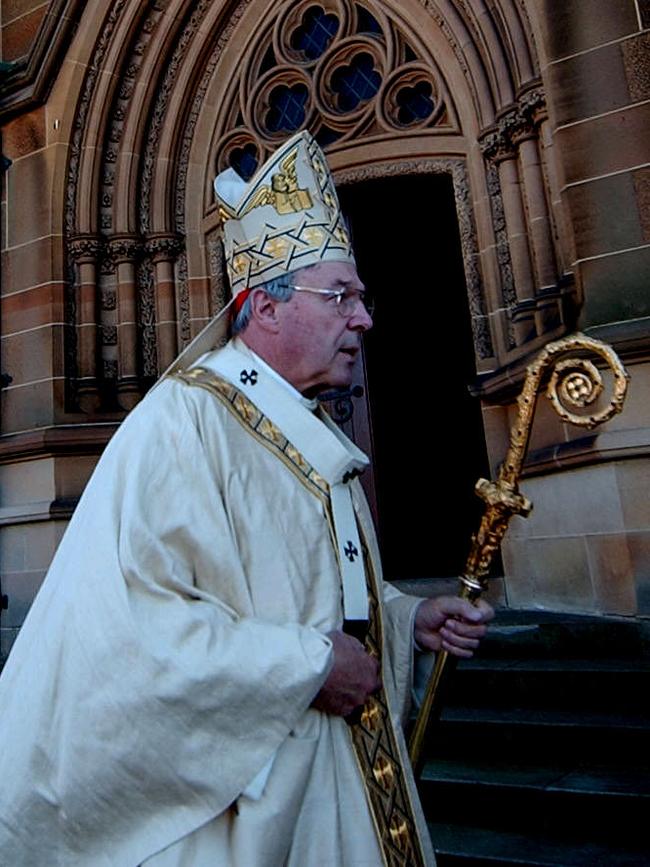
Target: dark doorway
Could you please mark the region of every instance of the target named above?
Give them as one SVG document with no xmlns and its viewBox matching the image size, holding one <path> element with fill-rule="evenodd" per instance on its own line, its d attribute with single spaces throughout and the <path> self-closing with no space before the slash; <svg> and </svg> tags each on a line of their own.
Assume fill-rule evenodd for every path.
<svg viewBox="0 0 650 867">
<path fill-rule="evenodd" d="M 381 550 L 387 579 L 457 575 L 463 568 L 471 533 L 475 528 L 482 507 L 472 490 L 478 477 L 489 474 L 479 402 L 469 394 L 468 385 L 476 375 L 472 337 L 452 181 L 448 174 L 389 178 L 361 183 L 340 190 L 343 209 L 350 219 L 360 275 L 377 300 L 373 329 L 365 339 L 368 417 Z"/>
</svg>

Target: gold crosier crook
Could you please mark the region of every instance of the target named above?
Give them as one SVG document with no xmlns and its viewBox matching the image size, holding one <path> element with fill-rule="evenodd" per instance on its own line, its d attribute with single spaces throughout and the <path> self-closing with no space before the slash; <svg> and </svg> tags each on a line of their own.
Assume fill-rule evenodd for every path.
<svg viewBox="0 0 650 867">
<path fill-rule="evenodd" d="M 517 419 L 511 430 L 509 449 L 495 482 L 479 479 L 474 490 L 486 503 L 478 531 L 472 537 L 464 572 L 459 578 L 462 585 L 458 597 L 476 601 L 487 587 L 488 573 L 493 556 L 498 549 L 511 517 L 516 514 L 528 517 L 533 504 L 518 491 L 518 483 L 530 435 L 537 398 L 543 383 L 551 370 L 546 393 L 561 419 L 591 429 L 608 420 L 623 408 L 629 377 L 615 352 L 607 344 L 579 333 L 547 345 L 527 369 L 523 390 L 517 401 L 519 409 Z M 429 728 L 440 715 L 446 684 L 455 666 L 456 658 L 444 651 L 439 651 L 409 742 L 409 755 L 417 777 L 420 772 L 422 747 Z M 582 357 L 565 357 L 572 351 L 595 353 L 608 365 L 614 378 L 612 395 L 609 404 L 595 413 L 579 415 L 566 409 L 567 405 L 583 410 L 595 403 L 601 395 L 604 388 L 601 375 L 594 363 Z"/>
</svg>

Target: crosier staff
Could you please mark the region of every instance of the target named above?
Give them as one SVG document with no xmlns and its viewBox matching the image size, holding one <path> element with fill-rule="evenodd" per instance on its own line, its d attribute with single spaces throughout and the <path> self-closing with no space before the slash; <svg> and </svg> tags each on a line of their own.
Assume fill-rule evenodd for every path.
<svg viewBox="0 0 650 867">
<path fill-rule="evenodd" d="M 498 549 L 512 515 L 528 517 L 533 504 L 519 492 L 518 485 L 530 435 L 538 395 L 549 373 L 547 394 L 560 418 L 573 424 L 591 429 L 608 420 L 623 408 L 629 377 L 617 355 L 607 344 L 580 333 L 547 345 L 528 368 L 522 392 L 518 398 L 518 417 L 511 430 L 509 449 L 495 483 L 479 478 L 475 491 L 486 503 L 478 531 L 472 537 L 464 572 L 459 578 L 461 586 L 458 596 L 471 601 L 477 600 L 487 587 L 488 573 L 493 556 Z M 422 747 L 431 726 L 440 715 L 446 685 L 455 667 L 456 658 L 441 650 L 438 654 L 409 742 L 409 755 L 417 777 L 421 773 Z M 566 357 L 573 351 L 594 353 L 604 361 L 613 375 L 613 390 L 609 403 L 598 411 L 581 415 L 569 410 L 567 405 L 582 410 L 592 406 L 602 394 L 604 386 L 600 372 L 593 362 L 583 357 Z"/>
</svg>

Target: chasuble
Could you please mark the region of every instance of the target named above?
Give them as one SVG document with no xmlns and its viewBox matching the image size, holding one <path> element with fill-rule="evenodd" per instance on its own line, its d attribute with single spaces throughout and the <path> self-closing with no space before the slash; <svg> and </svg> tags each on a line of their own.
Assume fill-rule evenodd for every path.
<svg viewBox="0 0 650 867">
<path fill-rule="evenodd" d="M 309 707 L 333 664 L 327 633 L 343 626 L 344 604 L 330 483 L 309 460 L 300 422 L 323 424 L 298 399 L 290 398 L 292 441 L 283 429 L 284 421 L 261 411 L 252 399 L 251 380 L 261 392 L 280 388 L 241 347 L 248 384 L 224 377 L 217 352 L 208 354 L 191 370 L 166 379 L 130 414 L 108 446 L 85 491 L 0 679 L 0 859 L 13 866 L 105 867 L 251 867 L 271 865 L 351 867 L 431 865 L 434 859 L 410 770 L 400 726 L 408 707 L 412 673 L 412 626 L 417 601 L 383 583 L 372 522 L 358 480 L 345 480 L 367 582 L 369 626 L 366 648 L 381 660 L 384 688 L 368 702 L 354 725 Z M 342 434 L 329 433 L 345 447 Z"/>
</svg>

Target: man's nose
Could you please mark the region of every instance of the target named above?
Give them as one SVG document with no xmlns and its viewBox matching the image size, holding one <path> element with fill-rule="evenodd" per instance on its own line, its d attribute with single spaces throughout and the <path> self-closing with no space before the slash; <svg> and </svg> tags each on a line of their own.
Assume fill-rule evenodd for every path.
<svg viewBox="0 0 650 867">
<path fill-rule="evenodd" d="M 364 332 L 370 329 L 373 325 L 373 319 L 360 296 L 357 302 L 353 315 L 351 316 L 348 324 L 351 329 Z"/>
</svg>

